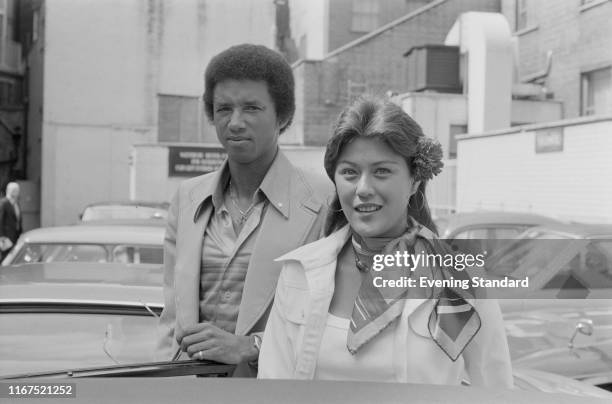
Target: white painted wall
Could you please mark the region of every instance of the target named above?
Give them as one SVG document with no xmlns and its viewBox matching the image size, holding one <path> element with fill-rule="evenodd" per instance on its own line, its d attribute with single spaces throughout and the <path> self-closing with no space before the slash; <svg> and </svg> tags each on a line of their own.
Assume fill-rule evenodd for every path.
<svg viewBox="0 0 612 404">
<path fill-rule="evenodd" d="M 170 201 L 184 177 L 168 177 L 168 158 L 169 152 L 168 145 L 162 144 L 134 144 L 131 153 L 130 178 L 130 199 L 165 201 Z M 323 192 L 331 191 L 332 183 L 328 180 L 323 165 L 325 147 L 281 146 L 281 149 L 292 163 L 303 170 L 318 175 L 321 181 L 311 185 Z M 209 144 L 182 144 L 189 146 L 218 146 Z"/>
<path fill-rule="evenodd" d="M 45 30 L 42 141 L 41 226 L 73 223 L 82 207 L 91 202 L 130 198 L 130 175 L 129 156 L 133 143 L 151 143 L 157 140 L 158 94 L 202 96 L 204 68 L 212 56 L 231 45 L 247 42 L 274 46 L 275 6 L 271 0 L 101 0 L 92 1 L 74 0 L 52 0 L 46 2 Z"/>
<path fill-rule="evenodd" d="M 510 117 L 513 73 L 513 44 L 508 23 L 504 16 L 497 13 L 475 12 L 466 12 L 459 17 L 449 32 L 445 40 L 446 45 L 459 46 L 462 57 L 467 57 L 467 70 L 466 74 L 468 101 L 468 128 L 470 133 L 476 133 L 510 127 Z"/>
<path fill-rule="evenodd" d="M 162 0 L 161 4 L 163 12 L 162 23 L 163 30 L 160 51 L 160 93 L 167 94 L 193 96 L 201 96 L 203 92 L 203 76 L 205 68 L 212 57 L 230 46 L 245 43 L 261 44 L 271 48 L 275 48 L 275 6 L 272 0 Z"/>
<path fill-rule="evenodd" d="M 456 210 L 457 179 L 456 175 L 457 167 L 457 161 L 448 159 L 448 152 L 450 140 L 450 125 L 468 125 L 468 99 L 465 95 L 436 93 L 406 93 L 398 96 L 395 100 L 409 115 L 419 123 L 425 134 L 438 140 L 441 144 L 446 158 L 443 171 L 429 183 L 428 194 L 429 203 L 433 213 L 447 213 Z M 562 117 L 562 106 L 559 102 L 545 101 L 512 100 L 510 115 L 513 122 L 527 123 L 544 122 L 557 120 Z"/>
<path fill-rule="evenodd" d="M 612 118 L 602 119 L 583 119 L 554 123 L 564 127 L 564 148 L 562 152 L 535 154 L 535 128 L 546 129 L 544 125 L 527 126 L 524 131 L 500 132 L 491 136 L 469 136 L 459 141 L 458 157 L 457 196 L 458 211 L 470 211 L 483 209 L 533 212 L 568 220 L 612 223 L 612 188 L 609 184 L 612 177 L 612 160 L 609 155 L 612 148 Z"/>
<path fill-rule="evenodd" d="M 156 137 L 156 100 L 157 84 L 156 75 L 151 72 L 156 63 L 155 32 L 150 30 L 152 17 L 146 2 L 117 0 L 86 2 L 75 0 L 53 0 L 46 3 L 42 141 L 41 226 L 74 223 L 81 208 L 89 203 L 103 200 L 128 198 L 129 172 L 128 164 L 129 146 L 133 141 L 153 141 Z"/>
<path fill-rule="evenodd" d="M 147 2 L 118 0 L 89 1 L 71 0 L 53 0 L 46 2 L 46 23 L 44 102 L 45 121 L 56 124 L 119 125 L 152 125 L 155 121 L 155 100 L 151 98 L 153 83 L 149 81 L 145 73 L 155 57 L 147 52 L 147 42 L 153 39 L 147 35 Z"/>
</svg>

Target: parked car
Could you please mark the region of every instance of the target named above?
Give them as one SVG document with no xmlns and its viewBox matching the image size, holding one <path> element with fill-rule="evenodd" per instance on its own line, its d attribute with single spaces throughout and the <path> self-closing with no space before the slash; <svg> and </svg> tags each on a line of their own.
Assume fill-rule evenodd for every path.
<svg viewBox="0 0 612 404">
<path fill-rule="evenodd" d="M 167 221 L 169 202 L 137 201 L 109 201 L 107 202 L 100 202 L 88 205 L 79 216 L 80 223 L 90 224 L 121 225 L 127 224 L 140 225 L 165 226 Z"/>
<path fill-rule="evenodd" d="M 559 307 L 564 306 L 577 308 L 590 307 L 608 307 L 612 302 L 612 225 L 563 224 L 559 223 L 535 227 L 528 230 L 518 239 L 496 251 L 487 258 L 486 265 L 487 275 L 491 277 L 503 277 L 507 276 L 518 279 L 529 278 L 529 289 L 499 291 L 498 297 L 509 297 L 504 304 L 506 308 L 513 306 L 512 310 L 526 310 L 541 307 Z"/>
<path fill-rule="evenodd" d="M 153 362 L 156 337 L 157 316 L 162 311 L 161 268 L 154 266 L 145 270 L 114 264 L 71 263 L 50 263 L 8 267 L 0 272 L 0 380 L 30 383 L 34 379 L 53 380 L 56 384 L 69 379 L 78 391 L 75 402 L 86 402 L 103 393 L 106 401 L 123 402 L 129 394 L 130 402 L 197 402 L 206 394 L 206 402 L 248 402 L 257 401 L 274 402 L 275 397 L 284 403 L 288 392 L 292 391 L 292 402 L 344 402 L 354 395 L 350 402 L 397 401 L 409 396 L 416 402 L 447 401 L 471 403 L 475 402 L 552 403 L 580 403 L 567 393 L 596 404 L 598 398 L 610 400 L 612 395 L 590 385 L 537 370 L 518 368 L 514 370 L 515 385 L 521 390 L 485 390 L 470 387 L 418 385 L 392 383 L 275 381 L 240 379 L 195 379 L 187 376 L 199 375 L 223 377 L 231 375 L 234 366 L 207 361 L 184 360 L 173 362 Z M 96 392 L 92 392 L 91 385 L 98 386 Z M 87 378 L 96 378 L 88 384 Z"/>
<path fill-rule="evenodd" d="M 292 403 L 310 403 L 314 402 L 339 403 L 405 402 L 407 396 L 414 403 L 449 402 L 458 403 L 555 403 L 602 403 L 612 400 L 612 393 L 581 382 L 545 372 L 528 369 L 514 369 L 515 389 L 483 389 L 475 387 L 373 382 L 231 379 L 223 379 L 232 373 L 234 366 L 208 361 L 189 361 L 161 362 L 114 366 L 17 375 L 0 378 L 5 381 L 12 380 L 24 383 L 33 383 L 32 379 L 53 379 L 53 383 L 62 383 L 66 379 L 78 389 L 77 402 L 83 402 L 103 392 L 106 401 L 123 402 L 128 394 L 132 403 L 163 403 L 167 402 L 200 403 L 204 394 L 207 402 L 246 402 L 286 403 L 290 395 Z M 87 383 L 89 378 L 95 378 L 96 389 L 91 389 L 92 383 Z M 203 379 L 193 379 L 193 375 L 212 377 Z"/>
<path fill-rule="evenodd" d="M 475 212 L 458 213 L 440 217 L 435 220 L 440 238 L 449 240 L 460 239 L 513 239 L 517 237 L 526 230 L 535 226 L 550 224 L 559 223 L 557 220 L 541 215 L 525 213 L 498 211 L 477 211 Z"/>
<path fill-rule="evenodd" d="M 163 310 L 163 295 L 162 288 L 163 270 L 157 265 L 144 265 L 137 267 L 115 264 L 105 264 L 53 262 L 44 264 L 29 264 L 21 266 L 5 267 L 0 272 L 0 375 L 62 370 L 60 369 L 135 363 L 153 360 L 156 339 L 157 315 Z"/>
<path fill-rule="evenodd" d="M 532 369 L 554 373 L 604 388 L 612 392 L 612 305 L 592 308 L 551 307 L 522 312 L 504 313 L 504 320 L 513 366 Z"/>
<path fill-rule="evenodd" d="M 520 390 L 553 393 L 562 393 L 584 397 L 589 397 L 589 403 L 591 398 L 599 398 L 612 400 L 612 393 L 602 388 L 557 374 L 533 369 L 529 368 L 515 367 L 513 371 L 515 387 Z"/>
<path fill-rule="evenodd" d="M 12 251 L 3 261 L 2 265 L 18 265 L 39 262 L 118 262 L 130 264 L 163 264 L 163 250 L 164 228 L 160 227 L 136 226 L 84 226 L 75 226 L 49 227 L 32 230 L 21 235 Z"/>
</svg>

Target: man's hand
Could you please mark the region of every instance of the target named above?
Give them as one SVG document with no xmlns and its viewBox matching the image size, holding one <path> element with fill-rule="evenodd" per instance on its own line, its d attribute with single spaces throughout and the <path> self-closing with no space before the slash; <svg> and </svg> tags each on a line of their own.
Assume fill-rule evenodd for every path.
<svg viewBox="0 0 612 404">
<path fill-rule="evenodd" d="M 237 364 L 246 361 L 251 361 L 257 359 L 259 353 L 253 344 L 253 338 L 250 336 L 239 336 L 225 331 L 209 323 L 199 323 L 195 325 L 187 327 L 183 330 L 183 335 L 177 338 L 183 352 L 187 352 L 190 357 L 196 359 L 205 359 L 212 360 L 228 364 Z"/>
</svg>

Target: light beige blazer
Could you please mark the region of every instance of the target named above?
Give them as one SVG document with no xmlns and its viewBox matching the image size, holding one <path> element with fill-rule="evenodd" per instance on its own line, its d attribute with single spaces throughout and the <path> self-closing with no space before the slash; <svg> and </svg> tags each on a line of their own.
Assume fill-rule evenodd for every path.
<svg viewBox="0 0 612 404">
<path fill-rule="evenodd" d="M 271 181 L 283 191 L 277 197 L 284 202 L 269 205 L 265 212 L 247 271 L 235 334 L 242 335 L 263 331 L 273 299 L 282 264 L 273 260 L 302 245 L 313 241 L 321 237 L 326 213 L 326 196 L 312 187 L 303 172 L 292 165 L 283 153 L 279 151 L 264 181 Z M 160 318 L 158 331 L 159 337 L 157 355 L 159 360 L 168 360 L 178 348 L 176 337 L 184 327 L 198 323 L 199 315 L 200 270 L 203 238 L 212 210 L 212 196 L 220 180 L 223 170 L 227 170 L 227 161 L 218 171 L 184 181 L 179 187 L 170 206 L 164 246 L 164 296 L 165 306 Z M 328 188 L 331 193 L 332 187 L 329 181 Z M 313 182 L 321 183 L 321 178 Z"/>
</svg>

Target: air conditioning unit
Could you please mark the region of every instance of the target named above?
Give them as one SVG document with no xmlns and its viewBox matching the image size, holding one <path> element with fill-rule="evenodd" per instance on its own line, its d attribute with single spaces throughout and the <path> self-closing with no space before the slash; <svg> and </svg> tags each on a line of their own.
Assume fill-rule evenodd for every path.
<svg viewBox="0 0 612 404">
<path fill-rule="evenodd" d="M 432 91 L 446 93 L 462 93 L 462 87 L 460 79 L 460 60 L 459 47 L 455 46 L 435 45 L 422 45 L 410 48 L 403 56 L 407 58 L 407 77 L 408 91 L 417 92 Z"/>
</svg>

